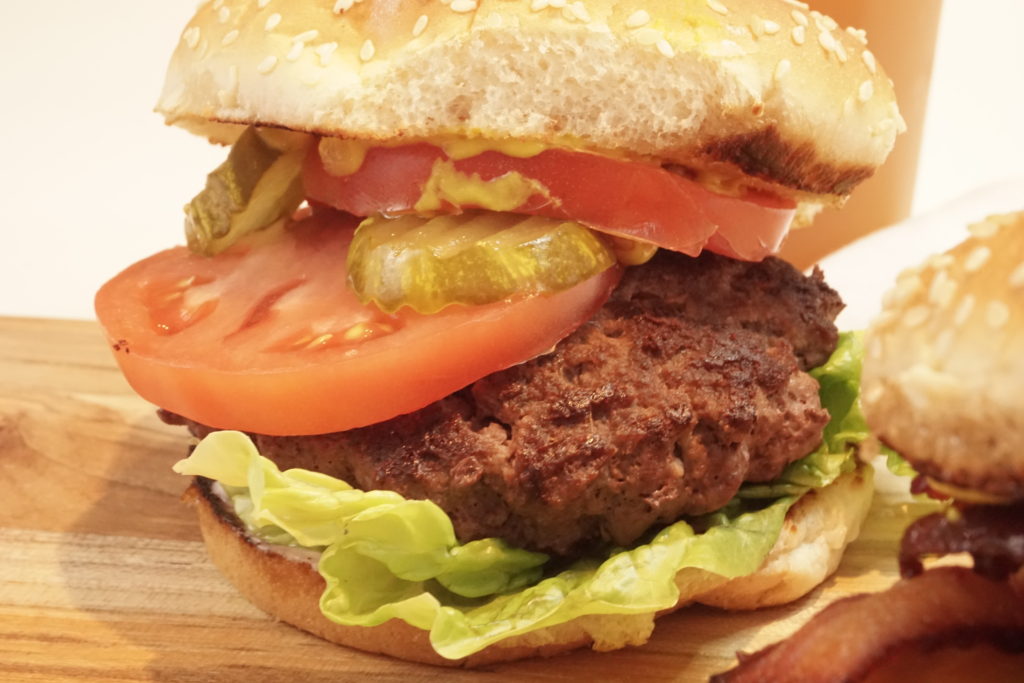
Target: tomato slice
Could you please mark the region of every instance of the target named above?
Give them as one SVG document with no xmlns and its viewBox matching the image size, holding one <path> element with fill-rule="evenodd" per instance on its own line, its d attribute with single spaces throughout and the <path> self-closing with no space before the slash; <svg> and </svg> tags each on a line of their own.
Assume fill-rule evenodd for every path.
<svg viewBox="0 0 1024 683">
<path fill-rule="evenodd" d="M 357 219 L 333 212 L 321 212 L 277 230 L 259 233 L 212 258 L 192 254 L 184 246 L 161 252 L 133 265 L 104 285 L 96 296 L 96 310 L 124 374 L 134 389 L 148 401 L 207 425 L 277 435 L 329 433 L 371 424 L 420 408 L 491 373 L 543 353 L 595 313 L 617 282 L 620 273 L 615 267 L 564 292 L 475 307 L 452 306 L 428 317 L 405 309 L 392 316 L 360 303 L 346 284 L 345 256 Z"/>
<path fill-rule="evenodd" d="M 533 157 L 519 158 L 491 151 L 451 162 L 459 173 L 490 181 L 514 172 L 538 182 L 548 190 L 546 194 L 535 193 L 514 211 L 582 222 L 595 229 L 649 242 L 659 246 L 695 256 L 704 248 L 743 260 L 760 260 L 777 251 L 796 213 L 793 202 L 753 192 L 744 197 L 721 196 L 686 178 L 656 165 L 552 148 Z M 435 162 L 449 160 L 442 148 L 424 143 L 369 149 L 361 168 L 351 175 L 335 176 L 326 171 L 314 145 L 303 169 L 306 194 L 311 200 L 358 215 L 411 213 L 421 196 Z M 446 204 L 443 211 L 490 207 L 469 203 L 458 206 Z"/>
</svg>

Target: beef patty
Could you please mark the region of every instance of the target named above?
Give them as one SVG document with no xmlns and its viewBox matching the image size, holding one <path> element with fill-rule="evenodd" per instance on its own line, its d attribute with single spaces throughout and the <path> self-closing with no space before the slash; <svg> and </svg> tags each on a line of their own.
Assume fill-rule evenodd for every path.
<svg viewBox="0 0 1024 683">
<path fill-rule="evenodd" d="M 613 544 L 630 545 L 653 526 L 718 509 L 731 499 L 744 481 L 770 481 L 789 463 L 814 450 L 829 416 L 819 404 L 817 383 L 803 371 L 826 360 L 838 339 L 833 321 L 843 304 L 817 273 L 808 278 L 778 259 L 746 263 L 708 254 L 695 259 L 663 251 L 647 265 L 629 269 L 603 309 L 548 354 L 487 377 L 416 412 L 367 427 L 327 435 L 283 437 L 252 435 L 261 453 L 285 468 L 301 467 L 329 474 L 362 489 L 390 489 L 408 498 L 432 500 L 450 515 L 460 541 L 499 536 L 515 546 L 566 556 Z M 210 429 L 166 414 L 167 421 L 185 423 L 200 437 Z"/>
</svg>

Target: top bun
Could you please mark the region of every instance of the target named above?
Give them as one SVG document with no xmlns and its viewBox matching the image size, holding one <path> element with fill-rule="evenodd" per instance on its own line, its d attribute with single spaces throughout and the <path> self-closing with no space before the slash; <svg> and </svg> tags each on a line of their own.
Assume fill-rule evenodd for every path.
<svg viewBox="0 0 1024 683">
<path fill-rule="evenodd" d="M 973 236 L 945 254 L 934 256 L 922 266 L 903 272 L 887 298 L 882 313 L 868 331 L 863 374 L 863 408 L 870 425 L 880 439 L 903 454 L 917 470 L 943 483 L 1004 498 L 1024 498 L 1024 269 L 1024 213 L 993 217 L 970 227 Z"/>
<path fill-rule="evenodd" d="M 529 139 L 683 165 L 722 183 L 742 178 L 750 185 L 781 192 L 810 203 L 838 203 L 886 158 L 903 126 L 889 81 L 866 48 L 862 31 L 842 30 L 833 20 L 794 0 L 708 0 L 639 2 L 635 0 L 441 0 L 433 3 L 362 0 L 216 0 L 204 4 L 181 35 L 157 109 L 169 120 L 221 142 L 231 142 L 240 124 L 277 126 L 319 134 L 373 140 L 436 138 L 440 136 Z"/>
</svg>

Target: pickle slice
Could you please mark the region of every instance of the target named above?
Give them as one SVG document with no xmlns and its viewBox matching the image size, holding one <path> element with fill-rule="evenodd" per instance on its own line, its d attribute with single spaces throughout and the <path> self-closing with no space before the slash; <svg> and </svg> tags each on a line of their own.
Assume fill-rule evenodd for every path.
<svg viewBox="0 0 1024 683">
<path fill-rule="evenodd" d="M 266 137 L 253 126 L 244 131 L 231 148 L 227 160 L 208 176 L 206 186 L 185 208 L 187 243 L 192 251 L 206 255 L 213 255 L 227 248 L 249 233 L 266 227 L 293 212 L 303 201 L 301 170 L 308 137 L 283 136 L 274 131 L 266 131 Z"/>
<path fill-rule="evenodd" d="M 362 221 L 355 234 L 348 254 L 349 282 L 363 304 L 371 302 L 390 314 L 405 305 L 423 314 L 434 313 L 451 304 L 480 305 L 507 299 L 518 294 L 530 295 L 567 289 L 616 264 L 615 254 L 594 232 L 577 223 L 541 217 L 491 212 L 467 212 L 458 216 L 373 218 Z"/>
</svg>

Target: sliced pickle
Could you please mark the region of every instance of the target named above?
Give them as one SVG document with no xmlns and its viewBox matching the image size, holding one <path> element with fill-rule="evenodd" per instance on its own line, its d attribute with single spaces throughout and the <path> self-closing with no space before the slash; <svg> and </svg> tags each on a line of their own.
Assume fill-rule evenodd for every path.
<svg viewBox="0 0 1024 683">
<path fill-rule="evenodd" d="M 208 176 L 206 186 L 185 208 L 187 245 L 194 252 L 211 255 L 221 252 L 249 233 L 266 227 L 293 212 L 303 200 L 301 169 L 308 137 L 293 133 L 289 135 L 276 131 L 266 131 L 267 138 L 253 127 L 248 127 L 233 145 L 226 161 Z"/>
<path fill-rule="evenodd" d="M 404 306 L 429 315 L 451 304 L 480 305 L 503 300 L 518 294 L 530 295 L 567 289 L 616 264 L 614 252 L 595 233 L 578 223 L 495 212 L 469 212 L 459 215 L 424 218 L 414 216 L 366 219 L 357 229 L 348 254 L 349 282 L 363 303 L 373 302 L 389 314 Z"/>
</svg>

